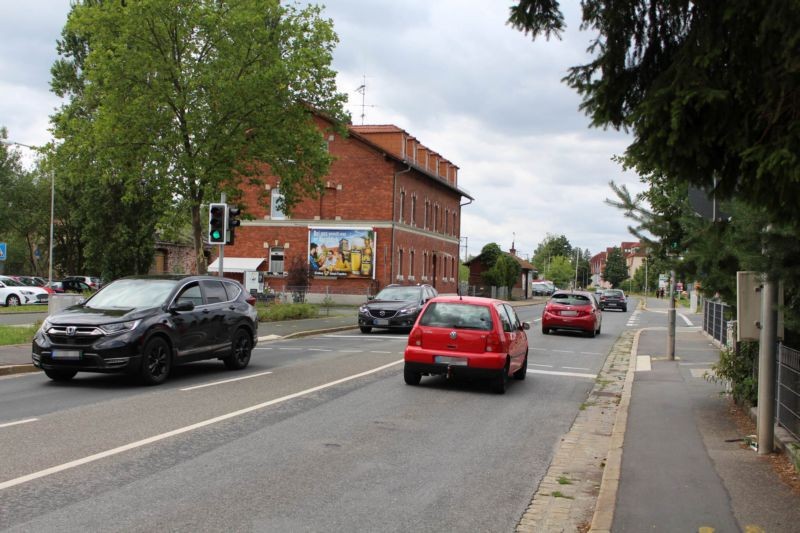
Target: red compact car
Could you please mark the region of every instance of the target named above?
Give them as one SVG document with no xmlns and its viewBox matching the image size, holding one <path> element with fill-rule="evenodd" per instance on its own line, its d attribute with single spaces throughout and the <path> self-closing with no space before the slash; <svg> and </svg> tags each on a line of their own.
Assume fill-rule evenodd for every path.
<svg viewBox="0 0 800 533">
<path fill-rule="evenodd" d="M 440 296 L 430 300 L 420 314 L 410 334 L 404 357 L 404 379 L 408 385 L 418 385 L 423 375 L 465 376 L 489 379 L 493 390 L 501 394 L 505 392 L 509 375 L 518 380 L 525 380 L 527 369 L 528 343 L 526 331 L 531 328 L 529 323 L 520 321 L 513 307 L 499 300 L 475 297 Z"/>
<path fill-rule="evenodd" d="M 547 334 L 552 330 L 567 330 L 583 332 L 593 337 L 601 332 L 602 313 L 595 298 L 591 293 L 582 291 L 558 291 L 551 296 L 544 309 L 542 316 L 542 333 Z"/>
</svg>

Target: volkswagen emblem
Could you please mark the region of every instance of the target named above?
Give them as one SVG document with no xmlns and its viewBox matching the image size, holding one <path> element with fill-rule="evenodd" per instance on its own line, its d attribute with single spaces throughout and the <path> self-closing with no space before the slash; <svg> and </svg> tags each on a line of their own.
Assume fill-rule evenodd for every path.
<svg viewBox="0 0 800 533">
<path fill-rule="evenodd" d="M 383 317 L 385 316 L 385 311 L 381 310 L 379 313 L 380 316 Z"/>
<path fill-rule="evenodd" d="M 73 326 L 67 326 L 66 328 L 66 332 L 68 336 L 72 337 L 76 335 L 77 327 Z"/>
<path fill-rule="evenodd" d="M 449 335 L 450 339 L 455 340 L 457 337 L 457 332 L 455 331 L 451 331 Z"/>
</svg>

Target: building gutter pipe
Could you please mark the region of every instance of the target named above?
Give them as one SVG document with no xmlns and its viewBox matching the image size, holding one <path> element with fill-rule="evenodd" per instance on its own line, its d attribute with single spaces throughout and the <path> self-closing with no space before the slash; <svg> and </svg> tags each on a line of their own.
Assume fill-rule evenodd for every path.
<svg viewBox="0 0 800 533">
<path fill-rule="evenodd" d="M 393 258 L 393 254 L 395 246 L 396 215 L 396 208 L 397 204 L 396 197 L 396 188 L 398 175 L 412 171 L 411 165 L 406 161 L 401 162 L 408 167 L 406 169 L 399 171 L 393 173 L 393 194 L 392 217 L 392 226 L 390 256 L 392 258 L 391 262 L 389 283 L 392 284 L 395 278 L 394 269 L 395 263 Z"/>
</svg>

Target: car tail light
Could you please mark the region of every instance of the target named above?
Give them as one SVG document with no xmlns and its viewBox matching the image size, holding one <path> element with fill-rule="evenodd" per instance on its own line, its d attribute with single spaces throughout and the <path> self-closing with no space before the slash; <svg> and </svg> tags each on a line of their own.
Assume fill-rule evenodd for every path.
<svg viewBox="0 0 800 533">
<path fill-rule="evenodd" d="M 409 335 L 408 342 L 408 346 L 422 346 L 422 329 L 419 327 L 414 327 Z"/>
<path fill-rule="evenodd" d="M 500 353 L 504 352 L 504 344 L 502 339 L 497 331 L 491 331 L 487 337 L 486 342 L 486 352 L 493 352 Z"/>
<path fill-rule="evenodd" d="M 256 302 L 256 297 L 252 295 L 246 297 L 246 302 L 252 306 L 256 307 L 255 306 Z"/>
</svg>

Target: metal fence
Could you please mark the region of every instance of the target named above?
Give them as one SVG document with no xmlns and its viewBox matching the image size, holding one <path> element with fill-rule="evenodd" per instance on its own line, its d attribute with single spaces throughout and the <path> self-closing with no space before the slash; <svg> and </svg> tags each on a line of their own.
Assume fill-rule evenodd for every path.
<svg viewBox="0 0 800 533">
<path fill-rule="evenodd" d="M 704 308 L 703 327 L 704 331 L 714 338 L 724 346 L 728 346 L 728 335 L 727 335 L 729 319 L 732 307 L 722 302 L 717 302 L 706 300 L 702 303 Z"/>
<path fill-rule="evenodd" d="M 780 343 L 778 350 L 776 380 L 776 418 L 777 422 L 800 441 L 800 352 Z"/>
</svg>

